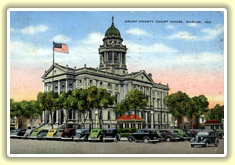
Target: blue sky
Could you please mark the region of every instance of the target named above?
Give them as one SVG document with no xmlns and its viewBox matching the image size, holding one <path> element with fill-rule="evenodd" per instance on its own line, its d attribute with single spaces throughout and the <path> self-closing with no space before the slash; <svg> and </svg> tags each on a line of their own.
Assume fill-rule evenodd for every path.
<svg viewBox="0 0 235 165">
<path fill-rule="evenodd" d="M 187 71 L 190 75 L 195 74 L 204 73 L 210 76 L 218 73 L 223 75 L 224 65 L 224 16 L 223 12 L 211 11 L 119 11 L 38 11 L 11 11 L 10 16 L 11 69 L 35 69 L 40 71 L 41 75 L 52 65 L 52 41 L 61 42 L 68 44 L 69 50 L 69 54 L 55 53 L 55 62 L 64 65 L 68 64 L 71 67 L 76 66 L 77 68 L 83 67 L 85 63 L 89 67 L 98 67 L 99 63 L 98 47 L 102 44 L 102 40 L 106 30 L 110 27 L 112 20 L 112 16 L 114 16 L 114 24 L 119 30 L 124 41 L 122 42 L 128 47 L 127 56 L 127 63 L 129 72 L 134 72 L 140 70 L 144 70 L 158 74 L 154 76 L 154 80 L 165 82 L 171 82 L 167 77 L 161 76 L 158 73 L 166 74 L 172 72 L 179 73 Z M 186 21 L 201 21 L 201 23 L 186 23 Z M 140 21 L 153 20 L 153 23 L 144 23 Z M 156 23 L 156 21 L 164 21 L 165 19 L 169 23 Z M 169 21 L 183 21 L 183 23 L 172 23 Z M 137 22 L 131 23 L 125 21 L 132 21 L 137 20 Z M 204 22 L 209 20 L 209 24 Z"/>
</svg>

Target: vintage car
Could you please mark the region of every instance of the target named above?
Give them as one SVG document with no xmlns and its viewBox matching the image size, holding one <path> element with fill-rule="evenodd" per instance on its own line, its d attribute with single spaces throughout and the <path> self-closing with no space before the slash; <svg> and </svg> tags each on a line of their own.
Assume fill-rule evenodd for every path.
<svg viewBox="0 0 235 165">
<path fill-rule="evenodd" d="M 139 129 L 137 132 L 131 133 L 129 137 L 127 138 L 129 142 L 136 141 L 142 141 L 147 144 L 147 143 L 152 142 L 156 142 L 160 141 L 161 137 L 156 130 L 148 129 Z"/>
<path fill-rule="evenodd" d="M 73 128 L 67 128 L 63 129 L 63 131 L 61 135 L 61 139 L 64 140 L 73 140 L 73 138 L 75 135 L 75 130 L 77 129 Z"/>
<path fill-rule="evenodd" d="M 219 139 L 225 138 L 224 137 L 224 131 L 222 130 L 216 130 L 216 134 Z"/>
<path fill-rule="evenodd" d="M 197 133 L 201 130 L 195 129 L 188 129 L 183 131 L 191 138 L 196 137 Z"/>
<path fill-rule="evenodd" d="M 41 130 L 37 136 L 38 139 L 42 139 L 45 138 L 48 132 L 48 130 L 44 129 L 42 130 Z"/>
<path fill-rule="evenodd" d="M 165 129 L 161 129 L 159 130 L 161 134 L 161 135 L 164 139 L 164 140 L 168 142 L 177 140 L 181 140 L 180 139 L 178 136 L 178 134 L 177 134 L 171 130 Z"/>
<path fill-rule="evenodd" d="M 57 131 L 55 135 L 54 134 L 54 139 L 61 139 L 62 135 L 64 129 L 57 129 Z"/>
<path fill-rule="evenodd" d="M 34 129 L 27 129 L 25 132 L 24 136 L 22 137 L 25 138 L 29 138 L 33 130 Z"/>
<path fill-rule="evenodd" d="M 212 130 L 203 130 L 205 131 L 198 132 L 197 136 L 191 139 L 190 141 L 191 147 L 194 147 L 196 145 L 201 145 L 203 147 L 208 147 L 209 144 L 215 144 L 213 145 L 217 146 L 219 142 L 217 135 L 216 137 L 216 132 Z"/>
<path fill-rule="evenodd" d="M 183 130 L 179 129 L 172 129 L 173 132 L 176 133 L 181 140 L 190 140 L 190 138 Z"/>
<path fill-rule="evenodd" d="M 88 129 L 76 129 L 75 131 L 75 135 L 73 139 L 73 140 L 78 141 L 87 141 L 90 134 L 90 130 Z"/>
<path fill-rule="evenodd" d="M 103 141 L 103 135 L 104 131 L 101 129 L 92 129 L 88 138 L 89 141 Z"/>
<path fill-rule="evenodd" d="M 56 135 L 58 129 L 51 129 L 47 132 L 46 137 L 47 139 L 51 139 L 55 137 L 54 136 Z"/>
<path fill-rule="evenodd" d="M 104 129 L 103 132 L 103 139 L 104 143 L 106 141 L 114 141 L 115 142 L 120 141 L 121 136 L 120 135 L 119 133 L 118 135 L 117 129 L 113 128 L 106 128 L 108 129 Z"/>
<path fill-rule="evenodd" d="M 23 137 L 26 130 L 27 129 L 17 129 L 11 133 L 10 137 Z"/>
<path fill-rule="evenodd" d="M 38 129 L 34 129 L 31 134 L 30 137 L 31 138 L 39 138 L 37 137 L 40 132 L 46 129 L 38 128 Z"/>
</svg>

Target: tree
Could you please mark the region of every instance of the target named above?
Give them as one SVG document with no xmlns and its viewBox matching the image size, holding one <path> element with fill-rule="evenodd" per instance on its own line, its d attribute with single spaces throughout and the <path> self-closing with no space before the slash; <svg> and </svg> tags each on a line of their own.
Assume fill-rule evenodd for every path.
<svg viewBox="0 0 235 165">
<path fill-rule="evenodd" d="M 94 86 L 93 86 L 89 88 L 88 89 L 88 99 L 87 99 L 89 104 L 89 108 L 93 109 L 93 110 L 97 109 L 98 113 L 99 126 L 100 125 L 101 127 L 101 115 L 100 115 L 103 108 L 107 108 L 108 106 L 113 105 L 115 98 L 108 93 L 106 89 L 100 88 L 98 88 Z"/>
<path fill-rule="evenodd" d="M 53 126 L 52 119 L 53 119 L 52 112 L 55 111 L 58 106 L 56 100 L 58 97 L 58 95 L 53 91 L 51 91 L 48 93 L 45 92 L 43 93 L 40 92 L 37 97 L 38 102 L 39 104 L 39 108 L 44 111 L 48 111 L 50 115 L 51 119 L 51 126 L 53 130 Z"/>
<path fill-rule="evenodd" d="M 147 105 L 148 101 L 145 95 L 140 91 L 135 89 L 131 89 L 126 96 L 125 99 L 126 105 L 127 103 L 128 111 L 131 111 L 129 110 L 134 109 L 135 117 L 135 128 L 136 126 L 136 112 L 139 111 L 139 110 Z"/>
<path fill-rule="evenodd" d="M 219 120 L 221 122 L 224 117 L 224 106 L 220 106 L 219 104 L 216 104 L 214 108 L 210 109 L 205 115 L 205 119 L 208 120 Z"/>
<path fill-rule="evenodd" d="M 122 115 L 126 113 L 127 111 L 128 113 L 128 104 L 127 106 L 126 102 L 120 102 L 122 103 L 117 103 L 114 109 L 114 112 L 117 114 Z"/>
<path fill-rule="evenodd" d="M 197 122 L 198 121 L 200 116 L 204 113 L 206 108 L 208 107 L 209 103 L 207 99 L 204 95 L 199 95 L 201 96 L 196 96 L 192 98 L 191 99 L 191 108 L 189 108 L 186 114 L 191 120 L 192 129 L 193 127 L 194 129 L 195 122 Z M 198 128 L 198 125 L 197 126 Z"/>
<path fill-rule="evenodd" d="M 191 102 L 189 96 L 187 94 L 180 91 L 179 92 L 170 94 L 166 98 L 166 104 L 168 107 L 169 111 L 177 120 L 178 128 L 180 128 L 180 124 L 182 123 L 182 127 L 184 127 L 184 116 L 186 116 L 188 110 L 190 110 L 191 106 Z"/>
</svg>

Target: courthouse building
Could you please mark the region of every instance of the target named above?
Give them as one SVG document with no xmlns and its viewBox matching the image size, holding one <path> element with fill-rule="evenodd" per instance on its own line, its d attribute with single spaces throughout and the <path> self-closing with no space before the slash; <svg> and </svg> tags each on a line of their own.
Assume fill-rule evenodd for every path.
<svg viewBox="0 0 235 165">
<path fill-rule="evenodd" d="M 100 127 L 105 128 L 124 128 L 128 127 L 129 128 L 134 127 L 135 119 L 137 124 L 136 127 L 141 128 L 154 128 L 158 129 L 163 128 L 169 128 L 171 116 L 167 107 L 165 104 L 165 99 L 168 94 L 169 89 L 168 84 L 164 85 L 160 83 L 156 83 L 153 81 L 151 73 L 147 73 L 143 70 L 130 73 L 128 72 L 128 68 L 126 64 L 127 47 L 122 44 L 123 40 L 119 31 L 114 25 L 113 19 L 112 23 L 105 33 L 102 44 L 99 48 L 99 54 L 95 60 L 99 60 L 99 67 L 95 68 L 88 67 L 85 65 L 80 68 L 72 68 L 67 65 L 63 66 L 56 63 L 47 70 L 42 77 L 44 84 L 44 91 L 47 92 L 53 90 L 59 94 L 63 91 L 68 91 L 77 88 L 88 88 L 95 85 L 98 88 L 105 88 L 110 94 L 115 96 L 115 104 L 105 109 L 99 114 L 101 119 Z M 123 101 L 126 95 L 130 89 L 138 89 L 144 93 L 148 99 L 148 105 L 144 108 L 137 112 L 137 117 L 133 117 L 134 111 L 128 113 L 123 116 L 117 116 L 113 110 L 116 104 Z M 43 112 L 42 118 L 44 125 L 53 123 L 55 127 L 64 127 L 65 123 L 67 127 L 82 128 L 81 115 L 78 110 L 69 111 L 67 110 L 58 110 L 53 113 L 52 121 L 47 111 Z M 87 119 L 85 125 L 88 128 L 95 128 L 97 120 L 97 115 L 96 111 L 90 111 Z"/>
</svg>

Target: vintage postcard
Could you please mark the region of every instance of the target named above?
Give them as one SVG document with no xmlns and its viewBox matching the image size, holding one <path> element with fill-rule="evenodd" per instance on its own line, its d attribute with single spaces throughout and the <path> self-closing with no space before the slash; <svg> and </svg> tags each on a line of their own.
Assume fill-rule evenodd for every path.
<svg viewBox="0 0 235 165">
<path fill-rule="evenodd" d="M 225 157 L 227 153 L 227 10 L 220 8 L 186 8 L 182 9 L 152 8 L 81 8 L 77 9 L 55 8 L 12 8 L 8 10 L 7 26 L 8 98 L 8 123 L 7 127 L 8 147 L 8 156 L 13 157 Z"/>
</svg>

